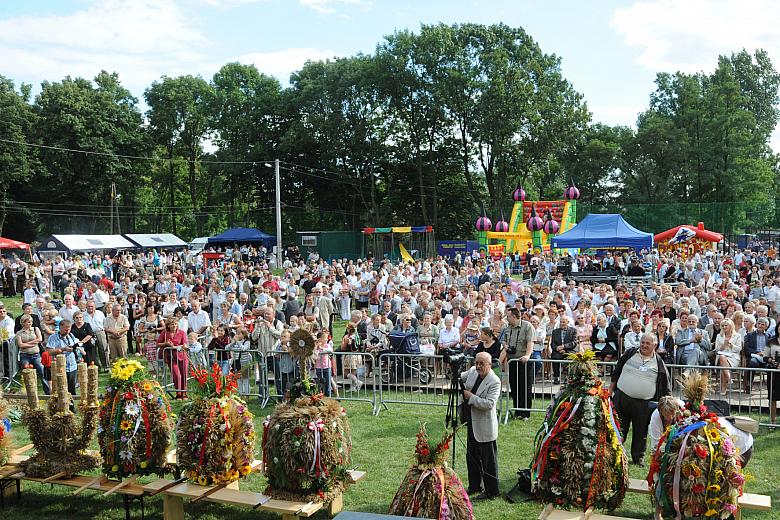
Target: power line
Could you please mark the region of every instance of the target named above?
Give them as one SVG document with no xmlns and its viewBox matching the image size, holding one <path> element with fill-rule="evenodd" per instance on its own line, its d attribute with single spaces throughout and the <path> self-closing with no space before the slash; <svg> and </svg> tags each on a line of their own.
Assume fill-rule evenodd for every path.
<svg viewBox="0 0 780 520">
<path fill-rule="evenodd" d="M 212 164 L 233 164 L 256 165 L 269 162 L 269 160 L 241 161 L 224 161 L 198 160 L 192 161 L 182 157 L 169 158 L 165 157 L 154 157 L 119 154 L 111 152 L 102 152 L 70 148 L 58 146 L 53 146 L 8 139 L 0 138 L 0 142 L 15 144 L 37 148 L 88 155 L 93 155 L 114 158 L 119 158 L 137 160 L 143 160 L 153 162 L 174 162 Z"/>
</svg>

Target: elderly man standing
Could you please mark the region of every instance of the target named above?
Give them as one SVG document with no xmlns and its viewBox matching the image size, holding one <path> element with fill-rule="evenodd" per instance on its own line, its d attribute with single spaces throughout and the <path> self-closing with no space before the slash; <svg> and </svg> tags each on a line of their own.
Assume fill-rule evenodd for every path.
<svg viewBox="0 0 780 520">
<path fill-rule="evenodd" d="M 677 348 L 675 363 L 680 365 L 697 366 L 705 366 L 709 364 L 708 354 L 711 349 L 711 344 L 707 332 L 697 327 L 699 319 L 695 314 L 690 314 L 687 319 L 687 327 L 679 330 L 675 337 L 675 344 Z"/>
<path fill-rule="evenodd" d="M 465 419 L 467 423 L 468 437 L 467 443 L 468 493 L 472 495 L 480 492 L 484 483 L 484 491 L 473 500 L 492 499 L 499 495 L 497 451 L 498 422 L 496 412 L 496 405 L 501 393 L 501 379 L 491 370 L 492 358 L 488 352 L 479 352 L 475 358 L 475 366 L 460 374 L 460 380 L 463 387 L 463 397 L 467 410 Z"/>
<path fill-rule="evenodd" d="M 312 292 L 314 299 L 313 303 L 316 310 L 316 320 L 321 330 L 330 331 L 331 317 L 334 311 L 334 307 L 330 298 L 322 295 L 324 294 L 323 287 L 327 287 L 322 284 L 318 284 L 313 288 Z"/>
<path fill-rule="evenodd" d="M 533 361 L 529 361 L 533 353 L 533 348 L 535 337 L 534 327 L 530 322 L 522 320 L 519 310 L 511 307 L 507 312 L 508 326 L 502 330 L 503 343 L 506 348 L 501 352 L 500 359 L 502 366 L 510 360 L 518 360 L 509 364 L 509 382 L 514 408 L 523 410 L 515 412 L 515 417 L 525 420 L 530 417 L 530 410 L 532 403 Z M 444 335 L 444 328 L 439 335 Z"/>
<path fill-rule="evenodd" d="M 271 351 L 275 349 L 280 338 L 283 327 L 283 323 L 275 319 L 275 313 L 272 307 L 264 307 L 259 310 L 259 315 L 255 322 L 254 329 L 251 334 L 252 343 L 259 352 L 261 357 L 258 360 L 263 371 L 267 370 L 266 360 L 267 360 Z M 259 388 L 260 400 L 267 396 L 267 389 L 264 384 L 264 377 L 259 377 L 256 382 Z"/>
<path fill-rule="evenodd" d="M 122 307 L 118 304 L 114 304 L 111 309 L 111 314 L 105 318 L 104 323 L 106 336 L 107 335 L 110 357 L 111 364 L 120 358 L 126 357 L 127 347 L 127 332 L 130 327 L 128 318 L 122 312 Z"/>
<path fill-rule="evenodd" d="M 639 347 L 627 350 L 616 364 L 612 377 L 613 401 L 620 420 L 622 438 L 626 439 L 632 424 L 634 430 L 632 435 L 631 452 L 633 463 L 643 467 L 650 416 L 661 396 L 669 395 L 669 375 L 662 359 L 656 352 L 657 336 L 650 334 L 642 334 Z"/>
<path fill-rule="evenodd" d="M 98 363 L 103 372 L 108 372 L 110 367 L 108 346 L 108 342 L 105 330 L 105 314 L 101 311 L 96 309 L 96 305 L 94 301 L 87 301 L 87 311 L 83 315 L 86 323 L 89 324 L 95 336 L 95 346 L 97 354 Z"/>
</svg>

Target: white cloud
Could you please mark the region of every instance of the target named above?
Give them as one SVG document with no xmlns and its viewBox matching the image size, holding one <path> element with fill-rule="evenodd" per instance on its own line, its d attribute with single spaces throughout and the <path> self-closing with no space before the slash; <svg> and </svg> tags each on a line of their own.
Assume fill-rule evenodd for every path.
<svg viewBox="0 0 780 520">
<path fill-rule="evenodd" d="M 641 105 L 604 105 L 588 103 L 588 108 L 592 113 L 594 122 L 597 122 L 610 125 L 618 125 L 636 127 L 637 118 L 640 112 L 644 111 L 648 107 Z"/>
<path fill-rule="evenodd" d="M 322 14 L 331 14 L 337 12 L 337 5 L 365 6 L 370 5 L 370 2 L 363 0 L 300 0 L 301 5 L 308 7 Z"/>
<path fill-rule="evenodd" d="M 313 48 L 291 48 L 280 51 L 268 52 L 258 52 L 241 55 L 230 61 L 236 61 L 247 64 L 254 64 L 260 72 L 275 76 L 285 85 L 289 80 L 291 73 L 301 68 L 307 60 L 317 61 L 335 57 L 335 53 L 329 50 Z"/>
<path fill-rule="evenodd" d="M 627 44 L 642 49 L 637 62 L 653 71 L 682 71 L 688 73 L 713 70 L 717 64 L 718 55 L 736 52 L 744 48 L 751 51 L 757 48 L 765 48 L 774 59 L 780 56 L 780 33 L 777 29 L 777 22 L 780 18 L 780 3 L 773 0 L 653 0 L 635 3 L 629 7 L 616 9 L 610 23 L 624 39 Z"/>
<path fill-rule="evenodd" d="M 39 81 L 43 79 L 58 79 L 67 75 L 92 78 L 102 69 L 118 72 L 124 84 L 137 94 L 162 74 L 174 75 L 190 73 L 204 61 L 203 51 L 209 44 L 208 40 L 186 17 L 172 0 L 96 0 L 82 10 L 66 15 L 20 16 L 0 20 L 0 54 L 3 58 L 3 74 L 20 81 Z"/>
<path fill-rule="evenodd" d="M 215 7 L 223 9 L 227 9 L 244 5 L 256 3 L 267 2 L 270 0 L 201 0 L 206 4 Z"/>
</svg>

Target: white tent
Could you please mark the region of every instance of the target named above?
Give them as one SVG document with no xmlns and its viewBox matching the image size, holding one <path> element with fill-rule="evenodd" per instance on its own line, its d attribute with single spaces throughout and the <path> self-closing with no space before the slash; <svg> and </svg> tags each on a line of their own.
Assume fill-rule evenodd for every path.
<svg viewBox="0 0 780 520">
<path fill-rule="evenodd" d="M 158 233 L 156 234 L 125 234 L 124 236 L 139 247 L 146 248 L 184 248 L 188 244 L 176 236 L 169 233 Z"/>
<path fill-rule="evenodd" d="M 82 235 L 78 234 L 68 235 L 64 235 L 56 234 L 44 239 L 37 250 L 43 252 L 60 252 L 64 253 L 77 252 L 104 251 L 122 249 L 130 249 L 138 247 L 121 235 Z"/>
</svg>

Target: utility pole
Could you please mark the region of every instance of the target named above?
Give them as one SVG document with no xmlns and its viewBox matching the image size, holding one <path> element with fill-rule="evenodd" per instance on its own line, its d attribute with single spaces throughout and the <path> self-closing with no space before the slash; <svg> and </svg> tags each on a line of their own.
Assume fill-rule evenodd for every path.
<svg viewBox="0 0 780 520">
<path fill-rule="evenodd" d="M 114 214 L 115 189 L 115 184 L 113 183 L 111 184 L 110 203 L 110 230 L 109 234 L 113 234 L 114 230 L 113 222 Z"/>
<path fill-rule="evenodd" d="M 275 159 L 274 163 L 275 175 L 275 187 L 276 239 L 276 257 L 277 269 L 282 269 L 282 234 L 281 211 L 280 177 L 280 163 L 279 159 Z"/>
</svg>

